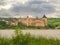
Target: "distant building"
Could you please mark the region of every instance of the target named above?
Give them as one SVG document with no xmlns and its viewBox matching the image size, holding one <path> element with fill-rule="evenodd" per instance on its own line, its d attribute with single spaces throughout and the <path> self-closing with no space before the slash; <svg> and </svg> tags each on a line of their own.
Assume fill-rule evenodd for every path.
<svg viewBox="0 0 60 45">
<path fill-rule="evenodd" d="M 18 25 L 18 21 L 16 20 L 12 20 L 14 21 L 5 21 L 7 25 L 8 24 L 13 26 L 17 26 Z"/>
<path fill-rule="evenodd" d="M 47 26 L 47 17 L 45 15 L 41 18 L 37 18 L 39 17 L 33 18 L 31 18 L 27 16 L 27 18 L 20 18 L 17 20 L 10 21 L 6 21 L 6 23 L 14 26 L 17 26 L 19 22 L 23 24 L 23 25 L 30 26 L 43 26 L 41 27 Z"/>
<path fill-rule="evenodd" d="M 41 27 L 47 26 L 47 17 L 45 15 L 41 18 L 36 17 L 38 18 L 29 18 L 27 15 L 27 18 L 21 18 L 20 21 L 23 25 L 30 26 L 43 26 Z"/>
</svg>

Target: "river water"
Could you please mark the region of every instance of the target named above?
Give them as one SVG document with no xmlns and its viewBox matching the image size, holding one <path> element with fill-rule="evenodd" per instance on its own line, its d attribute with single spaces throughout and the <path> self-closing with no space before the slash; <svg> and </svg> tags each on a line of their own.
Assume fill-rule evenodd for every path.
<svg viewBox="0 0 60 45">
<path fill-rule="evenodd" d="M 32 35 L 37 36 L 41 36 L 49 38 L 51 38 L 51 37 L 60 39 L 60 30 L 22 30 L 23 34 L 30 33 Z M 0 30 L 0 34 L 1 36 L 10 38 L 15 34 L 15 30 L 11 30 L 10 28 L 10 30 L 6 29 L 7 30 Z"/>
</svg>

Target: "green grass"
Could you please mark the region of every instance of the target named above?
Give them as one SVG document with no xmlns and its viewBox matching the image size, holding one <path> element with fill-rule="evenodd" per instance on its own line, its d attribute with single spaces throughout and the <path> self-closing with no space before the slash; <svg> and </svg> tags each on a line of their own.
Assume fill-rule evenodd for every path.
<svg viewBox="0 0 60 45">
<path fill-rule="evenodd" d="M 39 37 L 31 36 L 29 32 L 29 34 L 25 34 L 25 36 L 20 30 L 20 32 L 19 34 L 17 30 L 15 37 L 14 35 L 12 38 L 6 38 L 0 37 L 0 45 L 60 45 L 60 40 L 58 39 L 51 38 L 47 39 L 47 38 L 41 36 Z"/>
<path fill-rule="evenodd" d="M 48 18 L 48 24 L 59 25 L 60 27 L 60 18 Z"/>
<path fill-rule="evenodd" d="M 60 29 L 60 26 L 59 28 L 60 24 L 60 18 L 48 18 L 48 26 L 46 27 L 50 27 L 47 29 L 51 28 L 49 29 L 56 29 L 56 27 L 59 27 L 58 29 Z"/>
</svg>

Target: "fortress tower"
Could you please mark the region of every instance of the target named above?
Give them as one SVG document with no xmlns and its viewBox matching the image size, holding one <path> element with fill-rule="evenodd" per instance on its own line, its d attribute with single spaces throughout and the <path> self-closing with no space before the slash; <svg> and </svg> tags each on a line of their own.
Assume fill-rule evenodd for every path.
<svg viewBox="0 0 60 45">
<path fill-rule="evenodd" d="M 47 26 L 47 16 L 46 18 L 45 13 L 42 18 L 44 22 L 44 25 Z"/>
</svg>

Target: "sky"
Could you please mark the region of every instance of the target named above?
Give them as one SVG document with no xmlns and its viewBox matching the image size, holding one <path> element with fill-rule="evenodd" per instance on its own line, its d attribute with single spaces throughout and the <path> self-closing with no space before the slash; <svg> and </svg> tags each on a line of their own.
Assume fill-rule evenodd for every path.
<svg viewBox="0 0 60 45">
<path fill-rule="evenodd" d="M 17 17 L 15 18 L 24 17 L 28 17 L 26 16 L 34 17 L 38 16 L 40 18 L 41 16 L 42 18 L 45 13 L 46 17 L 51 18 L 60 18 L 60 0 L 0 0 L 0 17 L 4 18 L 2 17 L 6 18 L 4 17 L 8 18 L 6 17 L 10 18 L 8 17 L 14 17 L 12 18 Z"/>
</svg>

